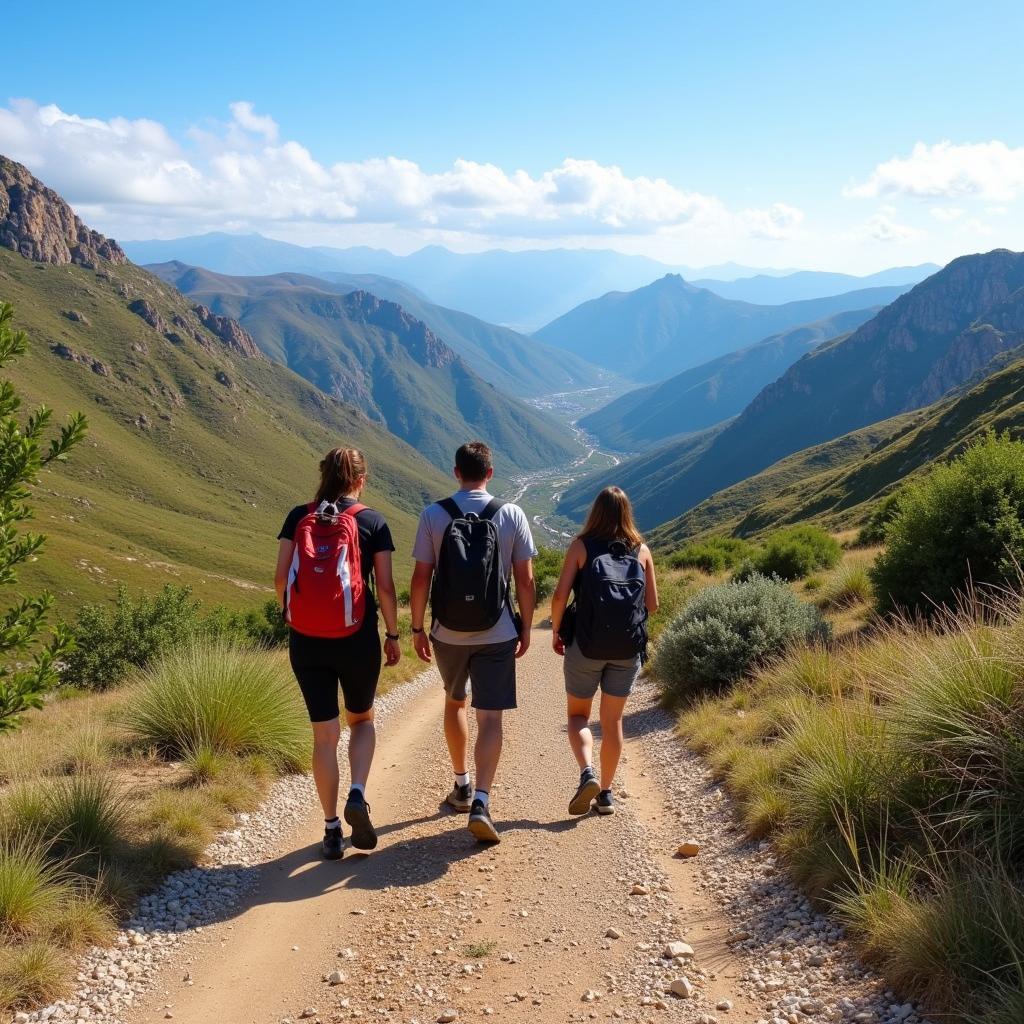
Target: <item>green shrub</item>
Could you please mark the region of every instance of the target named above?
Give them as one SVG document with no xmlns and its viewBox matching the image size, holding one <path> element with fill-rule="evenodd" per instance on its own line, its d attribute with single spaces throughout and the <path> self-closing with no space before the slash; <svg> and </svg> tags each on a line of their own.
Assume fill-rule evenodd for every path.
<svg viewBox="0 0 1024 1024">
<path fill-rule="evenodd" d="M 543 601 L 550 597 L 553 593 L 557 585 L 559 577 L 551 574 L 535 577 L 535 585 L 536 597 L 538 601 Z"/>
<path fill-rule="evenodd" d="M 544 545 L 537 545 L 538 555 L 533 561 L 534 578 L 540 578 L 544 576 L 553 576 L 557 579 L 560 575 L 565 555 L 564 551 Z"/>
<path fill-rule="evenodd" d="M 304 706 L 285 660 L 253 648 L 209 641 L 190 643 L 166 653 L 145 673 L 140 687 L 127 706 L 123 721 L 132 735 L 174 758 L 184 758 L 191 752 L 205 749 L 233 755 L 263 754 L 280 770 L 303 770 L 309 763 L 309 728 Z"/>
<path fill-rule="evenodd" d="M 66 988 L 67 953 L 54 943 L 43 939 L 33 940 L 5 948 L 0 944 L 0 998 L 8 1005 L 35 1005 L 48 1003 L 61 995 Z"/>
<path fill-rule="evenodd" d="M 809 525 L 800 525 L 776 531 L 767 537 L 762 548 L 745 561 L 735 575 L 740 581 L 755 573 L 766 576 L 776 576 L 783 580 L 793 580 L 803 578 L 816 570 L 832 568 L 839 562 L 842 552 L 839 543 L 821 528 Z"/>
<path fill-rule="evenodd" d="M 868 568 L 863 564 L 849 563 L 842 566 L 819 587 L 815 602 L 821 609 L 839 609 L 859 604 L 867 604 L 873 601 L 874 593 Z"/>
<path fill-rule="evenodd" d="M 691 543 L 669 556 L 669 564 L 674 568 L 695 568 L 710 574 L 716 574 L 735 567 L 752 554 L 754 547 L 747 541 L 737 538 L 721 536 L 716 536 Z"/>
<path fill-rule="evenodd" d="M 123 796 L 109 777 L 102 775 L 81 775 L 63 778 L 47 784 L 43 803 L 45 836 L 53 845 L 54 849 L 65 855 L 74 857 L 90 855 L 103 859 L 110 857 L 125 839 L 128 821 L 127 806 Z"/>
<path fill-rule="evenodd" d="M 47 859 L 45 846 L 31 838 L 0 838 L 0 935 L 26 935 L 38 929 L 42 922 L 56 911 L 66 894 L 66 884 L 58 869 Z"/>
<path fill-rule="evenodd" d="M 1018 583 L 1018 565 L 1024 562 L 1024 443 L 991 433 L 970 446 L 959 459 L 934 469 L 924 480 L 908 485 L 901 493 L 898 512 L 886 528 L 886 548 L 875 563 L 872 578 L 881 611 L 902 610 L 931 617 L 939 607 L 953 605 L 969 583 L 1003 585 Z"/>
<path fill-rule="evenodd" d="M 856 545 L 862 547 L 879 545 L 885 542 L 885 530 L 898 513 L 901 491 L 895 491 L 887 495 L 874 505 L 868 515 L 867 519 L 860 529 L 856 539 Z"/>
<path fill-rule="evenodd" d="M 745 581 L 707 587 L 695 595 L 658 640 L 653 669 L 668 693 L 675 697 L 687 696 L 707 688 L 729 684 L 741 678 L 795 642 L 807 642 L 827 637 L 829 632 L 817 609 L 800 601 L 784 583 L 755 574 Z"/>
</svg>

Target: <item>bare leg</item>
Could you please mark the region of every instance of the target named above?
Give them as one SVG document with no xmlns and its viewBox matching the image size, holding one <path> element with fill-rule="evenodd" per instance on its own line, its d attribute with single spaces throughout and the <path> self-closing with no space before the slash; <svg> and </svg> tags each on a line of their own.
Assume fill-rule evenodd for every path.
<svg viewBox="0 0 1024 1024">
<path fill-rule="evenodd" d="M 340 738 L 340 721 L 337 717 L 328 721 L 312 723 L 314 743 L 313 748 L 313 773 L 315 785 L 323 808 L 325 820 L 337 817 L 337 811 L 339 784 L 339 770 L 337 756 L 337 749 Z"/>
<path fill-rule="evenodd" d="M 469 731 L 466 707 L 466 700 L 456 701 L 446 696 L 444 712 L 444 731 L 454 773 L 460 775 L 466 773 L 469 741 Z"/>
<path fill-rule="evenodd" d="M 495 776 L 502 748 L 503 739 L 502 718 L 502 711 L 477 709 L 477 738 L 475 749 L 476 788 L 489 793 Z"/>
<path fill-rule="evenodd" d="M 593 737 L 589 724 L 592 706 L 592 700 L 567 695 L 567 704 L 568 722 L 567 730 L 570 747 L 579 765 L 581 771 L 593 762 Z"/>
<path fill-rule="evenodd" d="M 361 784 L 365 789 L 374 754 L 376 738 L 373 707 L 367 711 L 359 714 L 345 712 L 350 731 L 348 753 L 352 784 Z"/>
<path fill-rule="evenodd" d="M 600 783 L 602 790 L 611 789 L 621 755 L 623 744 L 623 715 L 626 698 L 602 694 L 600 705 L 600 719 L 602 735 L 600 754 Z"/>
</svg>

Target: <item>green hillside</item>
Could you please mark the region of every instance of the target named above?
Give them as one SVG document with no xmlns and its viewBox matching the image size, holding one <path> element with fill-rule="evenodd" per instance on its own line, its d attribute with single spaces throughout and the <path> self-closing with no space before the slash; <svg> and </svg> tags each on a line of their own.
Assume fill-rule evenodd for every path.
<svg viewBox="0 0 1024 1024">
<path fill-rule="evenodd" d="M 541 341 L 561 347 L 634 380 L 655 382 L 758 341 L 770 335 L 846 311 L 884 305 L 899 296 L 909 286 L 890 286 L 856 290 L 845 294 L 774 305 L 761 305 L 726 299 L 706 289 L 694 287 L 675 274 L 669 274 L 651 284 L 631 292 L 612 292 L 578 306 L 534 334 Z"/>
<path fill-rule="evenodd" d="M 805 353 L 824 342 L 852 331 L 878 312 L 878 306 L 866 309 L 848 311 L 773 335 L 755 344 L 685 371 L 660 383 L 632 391 L 580 420 L 580 426 L 597 437 L 600 442 L 619 451 L 638 451 L 678 435 L 703 429 L 738 414 L 764 386 L 776 378 Z"/>
<path fill-rule="evenodd" d="M 103 264 L 96 271 L 80 266 L 37 263 L 0 248 L 0 298 L 16 305 L 16 326 L 29 332 L 30 350 L 9 373 L 29 408 L 44 400 L 61 417 L 74 410 L 86 411 L 90 425 L 87 440 L 57 472 L 44 472 L 38 492 L 37 526 L 50 537 L 40 558 L 24 574 L 26 589 L 44 583 L 57 593 L 60 608 L 113 593 L 118 582 L 152 590 L 168 582 L 191 584 L 207 600 L 242 604 L 264 599 L 271 585 L 277 531 L 288 508 L 312 496 L 320 454 L 338 443 L 351 443 L 365 449 L 372 469 L 368 500 L 387 515 L 397 536 L 399 573 L 406 574 L 415 518 L 424 503 L 446 490 L 446 480 L 417 453 L 349 406 L 330 398 L 281 365 L 230 352 L 219 338 L 200 327 L 185 297 L 136 266 Z M 128 309 L 137 299 L 145 299 L 178 343 Z"/>
<path fill-rule="evenodd" d="M 298 275 L 277 275 L 265 278 L 233 278 L 190 269 L 175 279 L 192 297 L 239 321 L 252 335 L 262 351 L 341 400 L 348 401 L 415 448 L 442 471 L 451 466 L 454 442 L 478 436 L 491 444 L 499 458 L 499 471 L 504 475 L 542 468 L 574 457 L 580 451 L 574 436 L 552 417 L 502 393 L 485 381 L 430 327 L 397 304 L 360 291 L 340 294 L 328 283 Z"/>
<path fill-rule="evenodd" d="M 607 383 L 615 376 L 566 351 L 549 346 L 507 328 L 488 323 L 466 313 L 436 305 L 412 287 L 382 276 L 328 272 L 321 277 L 283 273 L 266 276 L 234 277 L 175 261 L 147 266 L 149 270 L 220 313 L 223 295 L 254 295 L 266 290 L 289 287 L 311 288 L 344 294 L 361 290 L 396 303 L 427 326 L 470 364 L 476 374 L 510 395 L 530 398 Z"/>
</svg>

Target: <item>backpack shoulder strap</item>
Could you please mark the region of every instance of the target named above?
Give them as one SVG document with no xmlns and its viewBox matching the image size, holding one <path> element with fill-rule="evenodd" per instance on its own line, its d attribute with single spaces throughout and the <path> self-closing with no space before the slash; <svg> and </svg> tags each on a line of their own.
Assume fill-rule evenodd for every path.
<svg viewBox="0 0 1024 1024">
<path fill-rule="evenodd" d="M 369 507 L 358 502 L 343 510 L 343 514 L 351 515 L 353 518 Z"/>
<path fill-rule="evenodd" d="M 497 497 L 493 497 L 481 512 L 479 516 L 480 519 L 486 521 L 493 519 L 494 516 L 506 503 Z"/>
<path fill-rule="evenodd" d="M 462 511 L 452 497 L 449 497 L 436 502 L 449 516 L 453 520 L 464 517 Z"/>
</svg>

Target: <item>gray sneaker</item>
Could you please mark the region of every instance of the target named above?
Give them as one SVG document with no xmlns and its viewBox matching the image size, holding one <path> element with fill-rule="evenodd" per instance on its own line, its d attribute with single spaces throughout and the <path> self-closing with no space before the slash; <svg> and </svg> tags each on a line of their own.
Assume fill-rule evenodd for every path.
<svg viewBox="0 0 1024 1024">
<path fill-rule="evenodd" d="M 455 810 L 461 813 L 470 811 L 472 803 L 473 787 L 469 784 L 461 785 L 455 784 L 452 790 L 446 797 L 446 803 Z"/>
<path fill-rule="evenodd" d="M 471 833 L 481 842 L 498 843 L 500 838 L 489 815 L 488 807 L 480 800 L 474 800 L 470 812 L 468 827 Z"/>
<path fill-rule="evenodd" d="M 591 772 L 582 774 L 579 786 L 569 805 L 569 814 L 577 816 L 586 814 L 590 811 L 592 803 L 600 792 L 600 784 Z"/>
<path fill-rule="evenodd" d="M 603 790 L 599 793 L 595 803 L 595 808 L 598 813 L 604 815 L 612 815 L 616 812 L 611 790 Z"/>
</svg>

